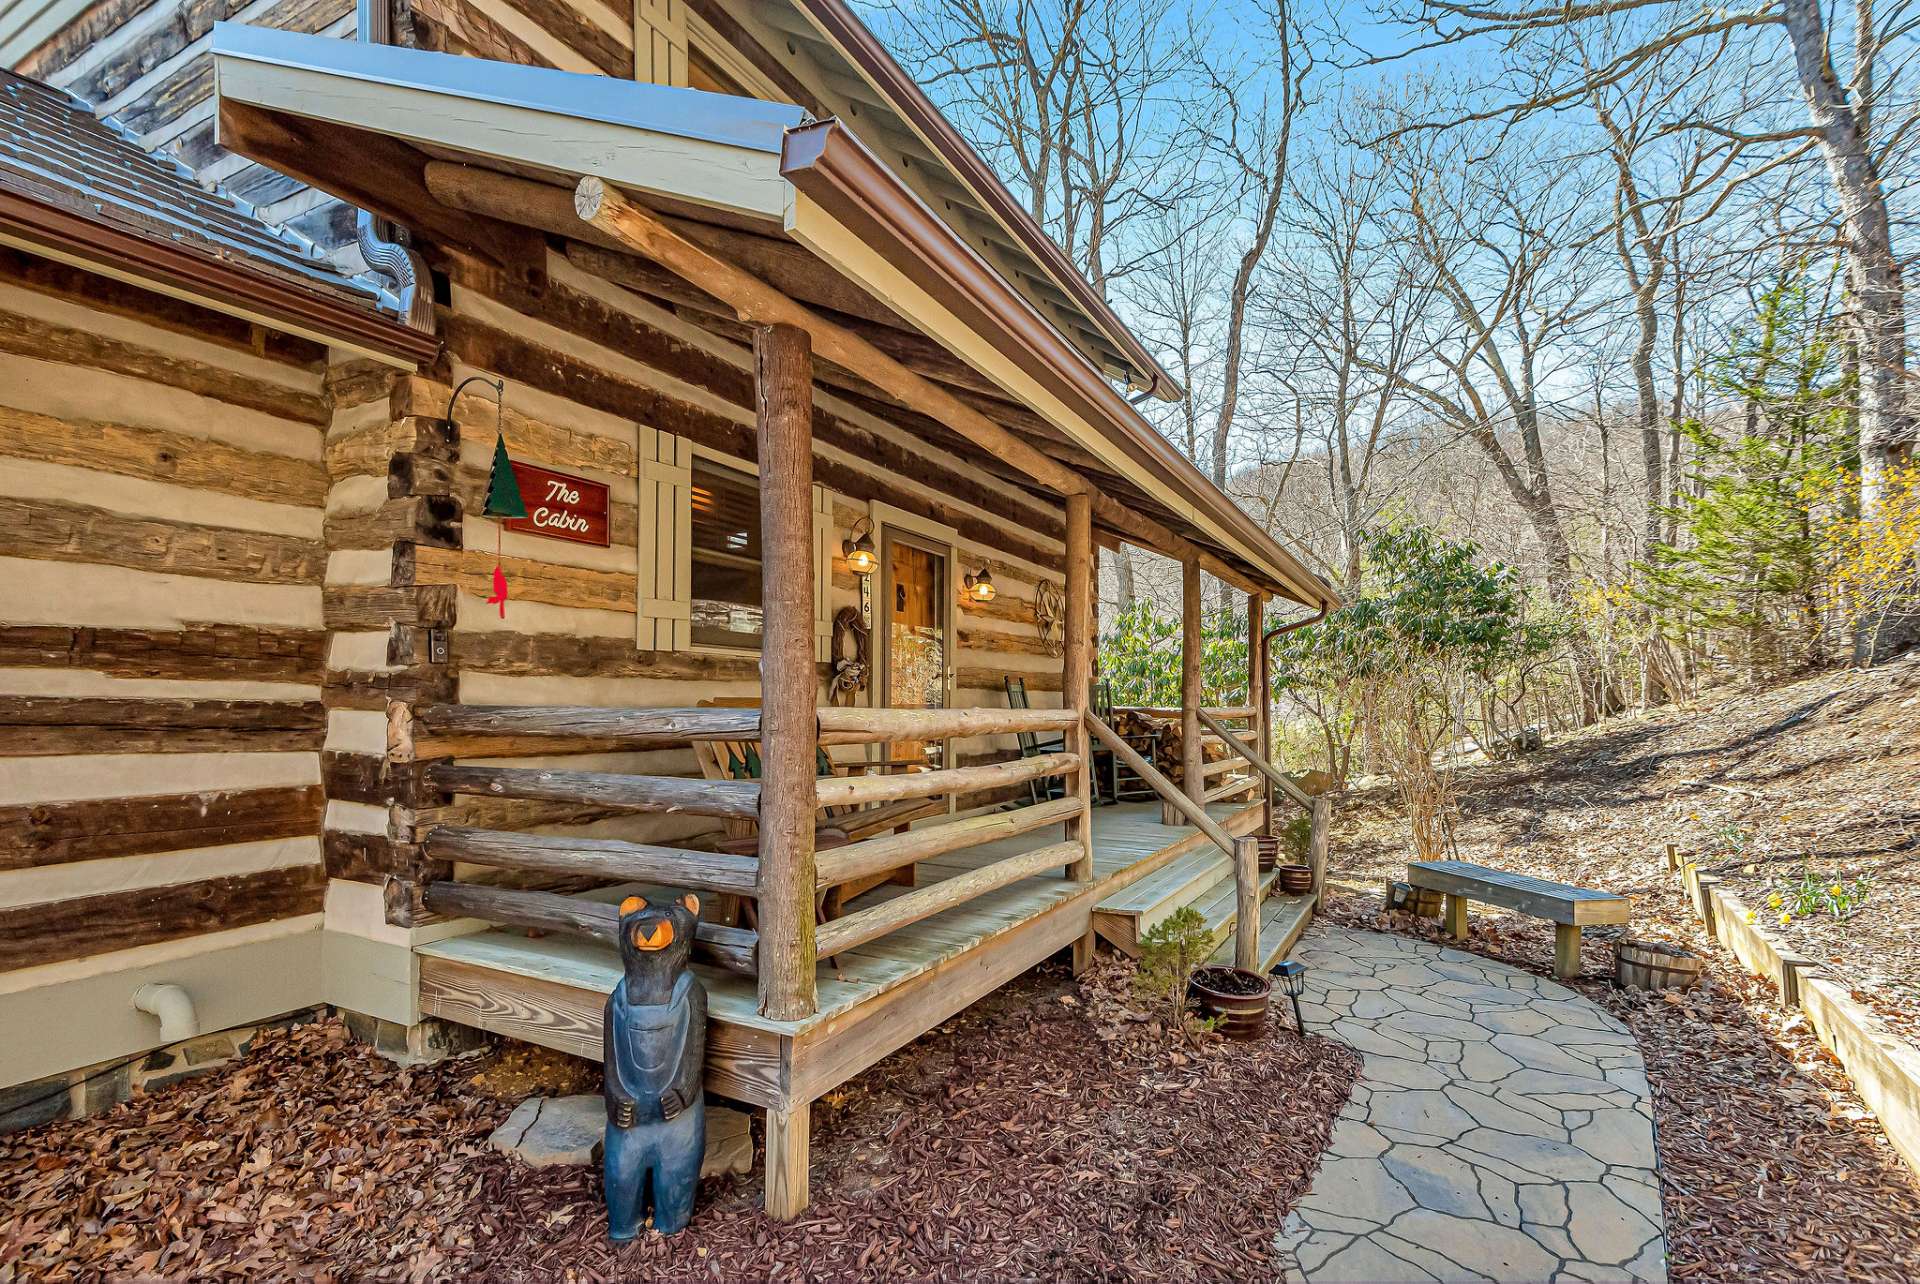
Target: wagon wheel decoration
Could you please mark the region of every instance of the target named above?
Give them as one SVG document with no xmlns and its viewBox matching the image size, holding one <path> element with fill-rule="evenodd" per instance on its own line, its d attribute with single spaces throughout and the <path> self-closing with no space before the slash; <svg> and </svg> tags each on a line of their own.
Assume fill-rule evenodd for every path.
<svg viewBox="0 0 1920 1284">
<path fill-rule="evenodd" d="M 866 688 L 870 669 L 870 630 L 856 607 L 846 606 L 839 609 L 833 620 L 831 648 L 832 672 L 829 695 L 831 699 L 854 694 Z"/>
<path fill-rule="evenodd" d="M 1039 626 L 1040 638 L 1050 656 L 1058 658 L 1064 654 L 1064 639 L 1059 627 L 1064 610 L 1064 597 L 1060 589 L 1048 580 L 1041 580 L 1036 587 L 1034 605 L 1035 620 Z"/>
</svg>

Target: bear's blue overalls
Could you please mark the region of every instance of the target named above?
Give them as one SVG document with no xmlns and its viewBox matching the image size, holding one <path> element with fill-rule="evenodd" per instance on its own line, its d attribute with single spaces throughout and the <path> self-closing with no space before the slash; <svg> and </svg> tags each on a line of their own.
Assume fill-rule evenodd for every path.
<svg viewBox="0 0 1920 1284">
<path fill-rule="evenodd" d="M 706 1144 L 702 1087 L 707 1016 L 707 992 L 687 966 L 699 913 L 699 900 L 691 894 L 662 906 L 652 906 L 640 897 L 629 897 L 621 906 L 620 939 L 624 976 L 607 999 L 604 1023 L 604 1093 L 608 1117 L 604 1149 L 605 1194 L 612 1240 L 634 1239 L 651 1208 L 655 1230 L 670 1234 L 685 1228 L 691 1216 Z"/>
</svg>

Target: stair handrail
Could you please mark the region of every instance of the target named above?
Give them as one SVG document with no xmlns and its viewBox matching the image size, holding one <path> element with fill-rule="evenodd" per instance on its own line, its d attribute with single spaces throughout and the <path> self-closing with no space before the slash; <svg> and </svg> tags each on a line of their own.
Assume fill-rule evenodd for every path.
<svg viewBox="0 0 1920 1284">
<path fill-rule="evenodd" d="M 1229 857 L 1235 854 L 1234 839 L 1207 814 L 1203 805 L 1191 798 L 1141 755 L 1112 728 L 1089 710 L 1084 716 L 1087 729 L 1154 790 L 1162 800 L 1181 814 Z"/>
<path fill-rule="evenodd" d="M 1330 802 L 1323 796 L 1306 794 L 1288 777 L 1274 767 L 1202 709 L 1198 714 L 1201 722 L 1223 738 L 1228 745 L 1259 770 L 1291 799 L 1307 811 L 1311 819 L 1308 863 L 1312 872 L 1312 897 L 1315 910 L 1319 910 L 1324 904 L 1330 816 Z"/>
<path fill-rule="evenodd" d="M 1211 731 L 1223 739 L 1228 747 L 1253 766 L 1300 807 L 1311 812 L 1314 798 L 1300 789 L 1285 773 L 1281 772 L 1208 712 L 1204 709 L 1198 711 L 1199 720 Z"/>
</svg>

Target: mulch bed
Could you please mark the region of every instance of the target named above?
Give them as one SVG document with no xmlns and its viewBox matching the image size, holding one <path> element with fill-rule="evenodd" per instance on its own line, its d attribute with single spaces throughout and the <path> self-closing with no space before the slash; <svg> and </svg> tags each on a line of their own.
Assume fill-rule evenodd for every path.
<svg viewBox="0 0 1920 1284">
<path fill-rule="evenodd" d="M 1181 1041 L 1135 1010 L 1125 964 L 1109 964 L 1078 982 L 1051 968 L 1021 978 L 814 1105 L 812 1205 L 801 1220 L 781 1226 L 761 1214 L 759 1179 L 710 1179 L 690 1229 L 617 1246 L 605 1241 L 598 1171 L 528 1168 L 489 1149 L 485 1140 L 514 1104 L 485 1094 L 473 1060 L 407 1072 L 352 1043 L 337 1020 L 263 1034 L 243 1064 L 124 1104 L 98 1119 L 60 1123 L 0 1139 L 0 1281 L 134 1275 L 424 1279 L 1023 1278 L 1195 1280 L 1275 1277 L 1270 1243 L 1287 1210 L 1305 1191 L 1359 1066 L 1343 1045 L 1273 1029 L 1257 1042 Z"/>
<path fill-rule="evenodd" d="M 1661 939 L 1692 950 L 1708 961 L 1707 980 L 1686 995 L 1617 990 L 1611 982 L 1614 931 L 1590 929 L 1583 935 L 1583 978 L 1567 984 L 1619 1016 L 1637 1036 L 1654 1096 L 1670 1276 L 1685 1281 L 1920 1279 L 1920 1179 L 1906 1166 L 1802 1015 L 1781 1009 L 1776 991 L 1700 930 L 1674 880 L 1656 877 L 1635 886 L 1634 935 Z M 1521 916 L 1483 915 L 1475 906 L 1466 950 L 1548 976 L 1552 973 L 1553 925 Z M 1436 922 L 1382 909 L 1380 895 L 1333 891 L 1328 902 L 1330 917 L 1350 925 L 1445 940 Z M 1522 869 L 1519 861 L 1496 862 L 1463 847 L 1462 857 Z M 1557 877 L 1588 882 L 1577 866 L 1562 865 Z"/>
</svg>

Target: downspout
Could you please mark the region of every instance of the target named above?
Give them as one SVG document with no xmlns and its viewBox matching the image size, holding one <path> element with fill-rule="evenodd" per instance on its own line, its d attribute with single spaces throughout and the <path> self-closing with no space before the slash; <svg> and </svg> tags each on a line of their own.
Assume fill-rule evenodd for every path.
<svg viewBox="0 0 1920 1284">
<path fill-rule="evenodd" d="M 434 333 L 435 319 L 431 292 L 419 288 L 427 278 L 427 269 L 417 253 L 395 239 L 393 225 L 365 210 L 356 210 L 356 242 L 369 268 L 393 281 L 397 309 L 407 327 L 425 333 Z M 360 43 L 391 44 L 392 27 L 391 0 L 356 0 L 356 38 Z"/>
<path fill-rule="evenodd" d="M 1271 645 L 1278 636 L 1319 623 L 1329 614 L 1332 599 L 1322 598 L 1318 612 L 1307 618 L 1278 626 L 1262 634 L 1260 645 L 1260 672 L 1268 689 L 1260 693 L 1261 706 L 1263 710 L 1270 708 L 1271 672 Z M 1265 801 L 1264 816 L 1266 832 L 1273 833 L 1273 785 L 1269 782 L 1262 791 Z M 1268 751 L 1270 746 L 1262 745 L 1262 752 Z"/>
<path fill-rule="evenodd" d="M 196 1037 L 200 1032 L 200 1024 L 192 998 L 184 988 L 176 984 L 163 982 L 155 983 L 142 984 L 132 997 L 132 1006 L 137 1010 L 158 1018 L 160 1038 L 163 1046 Z"/>
</svg>

